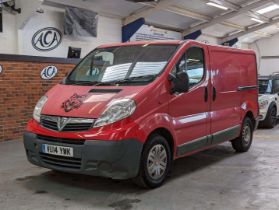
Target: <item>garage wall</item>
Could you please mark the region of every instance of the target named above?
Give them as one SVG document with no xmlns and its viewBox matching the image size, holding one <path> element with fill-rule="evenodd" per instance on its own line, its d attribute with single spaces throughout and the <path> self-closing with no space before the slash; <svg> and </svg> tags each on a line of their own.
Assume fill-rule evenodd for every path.
<svg viewBox="0 0 279 210">
<path fill-rule="evenodd" d="M 51 51 L 45 52 L 35 50 L 32 45 L 31 42 L 33 35 L 39 30 L 46 27 L 53 27 L 59 29 L 63 34 L 64 13 L 55 11 L 45 11 L 45 14 L 37 14 L 30 19 L 21 32 L 21 39 L 19 47 L 20 51 L 20 54 L 34 55 L 54 57 L 67 57 L 68 51 L 69 46 L 75 47 L 82 48 L 82 58 L 89 52 L 98 46 L 104 43 L 120 42 L 122 37 L 121 30 L 122 23 L 120 19 L 115 19 L 99 16 L 98 26 L 97 31 L 97 38 L 91 37 L 74 37 L 63 35 L 62 42 L 57 48 Z"/>
<path fill-rule="evenodd" d="M 279 34 L 277 35 L 272 36 L 274 37 L 259 40 L 249 45 L 249 48 L 255 50 L 257 54 L 257 57 L 259 69 L 259 73 L 263 75 L 268 75 L 272 73 L 273 72 L 279 72 L 279 52 L 278 47 L 276 43 L 279 43 Z"/>
<path fill-rule="evenodd" d="M 17 53 L 17 38 L 16 27 L 17 29 L 16 22 L 16 17 L 13 15 L 5 11 L 3 11 L 3 31 L 4 32 L 0 33 L 0 53 L 6 53 L 13 54 Z"/>
<path fill-rule="evenodd" d="M 59 11 L 53 11 L 47 7 L 41 7 L 44 8 L 44 14 L 36 13 L 30 16 L 23 26 L 21 25 L 22 21 L 20 20 L 21 15 L 13 15 L 9 13 L 4 11 L 3 18 L 3 33 L 0 33 L 0 53 L 11 54 L 19 54 L 40 56 L 55 57 L 62 57 L 66 58 L 67 56 L 69 46 L 82 48 L 82 57 L 96 47 L 104 43 L 120 42 L 122 37 L 121 27 L 122 23 L 120 19 L 115 19 L 102 16 L 99 16 L 98 28 L 97 29 L 98 34 L 97 38 L 91 37 L 72 37 L 63 35 L 62 41 L 60 45 L 55 49 L 51 51 L 45 52 L 38 51 L 33 48 L 31 41 L 34 34 L 39 30 L 43 28 L 50 27 L 54 27 L 58 29 L 63 33 L 63 23 L 64 15 L 63 10 Z"/>
<path fill-rule="evenodd" d="M 22 139 L 22 134 L 26 126 L 27 121 L 31 119 L 34 107 L 39 98 L 50 88 L 61 80 L 65 75 L 68 72 L 73 68 L 78 61 L 65 59 L 58 59 L 43 57 L 18 56 L 0 55 L 0 63 L 4 71 L 0 75 L 0 141 L 16 139 Z M 40 76 L 41 70 L 50 65 L 54 65 L 58 68 L 58 73 L 52 80 L 43 80 Z"/>
</svg>

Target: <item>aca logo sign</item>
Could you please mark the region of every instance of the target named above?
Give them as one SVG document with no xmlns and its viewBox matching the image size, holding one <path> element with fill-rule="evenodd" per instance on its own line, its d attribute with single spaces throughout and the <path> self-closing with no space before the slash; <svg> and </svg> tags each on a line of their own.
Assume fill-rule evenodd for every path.
<svg viewBox="0 0 279 210">
<path fill-rule="evenodd" d="M 58 72 L 58 71 L 57 67 L 53 66 L 48 66 L 44 68 L 41 72 L 41 78 L 45 80 L 49 80 L 56 76 L 56 75 Z"/>
<path fill-rule="evenodd" d="M 41 29 L 34 34 L 32 38 L 32 44 L 35 49 L 39 51 L 50 51 L 54 49 L 59 46 L 62 40 L 62 33 L 57 29 L 52 27 L 49 27 Z"/>
</svg>

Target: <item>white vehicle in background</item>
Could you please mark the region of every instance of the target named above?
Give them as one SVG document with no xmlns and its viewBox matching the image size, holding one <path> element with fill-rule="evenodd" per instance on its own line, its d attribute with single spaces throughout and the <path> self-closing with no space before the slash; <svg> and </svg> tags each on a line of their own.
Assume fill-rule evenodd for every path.
<svg viewBox="0 0 279 210">
<path fill-rule="evenodd" d="M 279 73 L 275 73 L 269 76 L 259 76 L 259 105 L 260 113 L 259 117 L 260 117 L 259 127 L 270 128 L 272 128 L 276 126 L 278 118 L 279 112 Z"/>
</svg>

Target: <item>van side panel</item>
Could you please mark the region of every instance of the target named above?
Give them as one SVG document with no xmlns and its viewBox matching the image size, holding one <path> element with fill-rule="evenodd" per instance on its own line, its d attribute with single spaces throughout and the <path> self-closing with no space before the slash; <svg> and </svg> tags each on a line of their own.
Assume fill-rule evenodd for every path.
<svg viewBox="0 0 279 210">
<path fill-rule="evenodd" d="M 255 120 L 257 118 L 258 114 L 258 108 L 259 110 L 258 103 L 258 80 L 256 55 L 252 55 L 248 56 L 247 54 L 246 59 L 245 59 L 247 67 L 245 68 L 241 68 L 240 76 L 241 82 L 241 86 L 242 90 L 240 91 L 241 93 L 241 102 L 242 102 L 241 106 L 244 113 L 242 114 L 246 114 L 248 111 L 252 111 Z M 244 89 L 247 88 L 246 90 Z"/>
<path fill-rule="evenodd" d="M 240 126 L 242 123 L 244 113 L 243 104 L 244 101 L 250 101 L 251 103 L 255 102 L 255 98 L 256 94 L 252 94 L 249 97 L 249 91 L 255 91 L 253 90 L 240 90 L 239 88 L 246 86 L 255 85 L 257 75 L 255 67 L 255 62 L 253 59 L 253 54 L 235 51 L 236 50 L 231 50 L 219 48 L 212 48 L 210 51 L 211 68 L 212 74 L 211 80 L 212 88 L 212 96 L 215 90 L 216 97 L 211 97 L 212 102 L 211 105 L 211 132 L 213 135 L 217 132 L 228 131 L 234 130 L 233 135 L 238 134 L 237 128 L 240 132 Z M 228 136 L 227 140 L 237 137 L 235 136 Z M 229 131 L 227 135 L 231 135 Z"/>
</svg>

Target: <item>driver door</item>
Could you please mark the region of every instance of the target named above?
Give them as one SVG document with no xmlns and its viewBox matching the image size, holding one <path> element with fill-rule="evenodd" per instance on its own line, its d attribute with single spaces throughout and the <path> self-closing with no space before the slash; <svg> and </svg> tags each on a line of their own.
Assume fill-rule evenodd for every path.
<svg viewBox="0 0 279 210">
<path fill-rule="evenodd" d="M 208 80 L 209 76 L 209 72 L 207 67 L 208 63 L 207 48 L 196 44 L 195 45 L 188 47 L 185 52 L 176 64 L 172 70 L 172 74 L 176 75 L 179 71 L 183 71 L 187 73 L 189 77 L 190 87 L 189 91 L 185 93 L 176 93 L 172 94 L 169 106 L 169 112 L 173 119 L 173 124 L 176 134 L 178 147 L 177 148 L 177 155 L 180 156 L 202 148 L 210 144 L 207 136 L 209 135 L 209 125 L 210 121 L 209 116 L 210 106 Z"/>
</svg>

